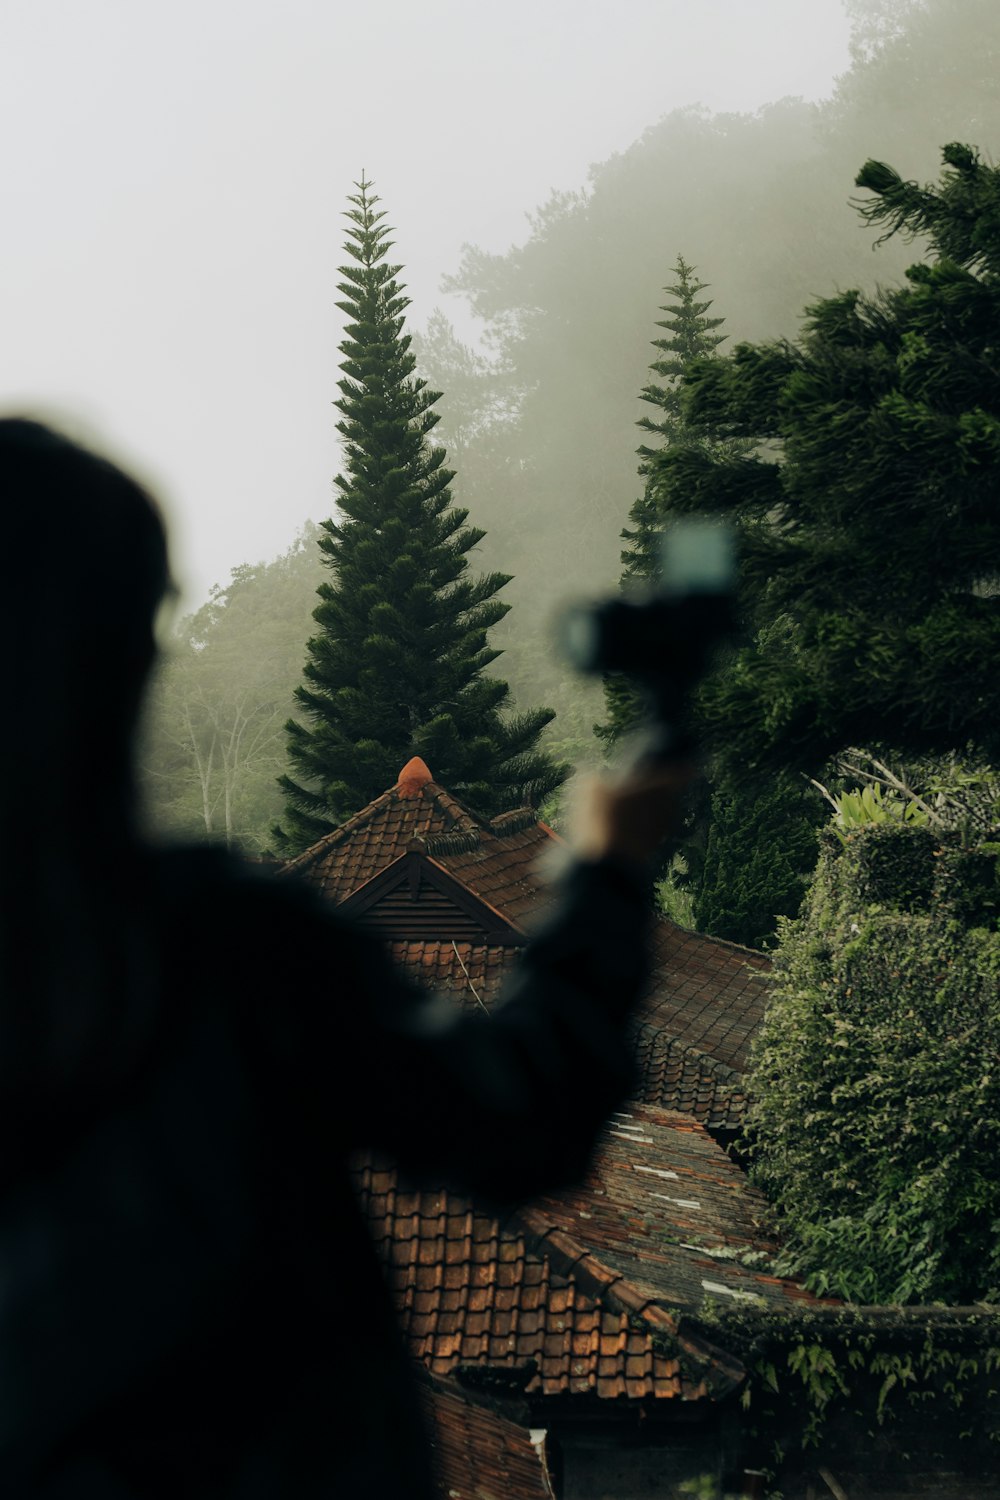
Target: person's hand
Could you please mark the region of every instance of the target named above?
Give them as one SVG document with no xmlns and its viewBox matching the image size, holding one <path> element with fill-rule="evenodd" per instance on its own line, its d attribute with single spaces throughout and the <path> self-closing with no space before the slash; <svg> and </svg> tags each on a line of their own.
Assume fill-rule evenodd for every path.
<svg viewBox="0 0 1000 1500">
<path fill-rule="evenodd" d="M 697 776 L 697 767 L 692 763 L 661 763 L 641 761 L 626 772 L 613 776 L 591 778 L 581 789 L 571 841 L 579 857 L 588 860 L 612 857 L 643 865 L 667 837 L 679 831 L 685 794 Z"/>
</svg>

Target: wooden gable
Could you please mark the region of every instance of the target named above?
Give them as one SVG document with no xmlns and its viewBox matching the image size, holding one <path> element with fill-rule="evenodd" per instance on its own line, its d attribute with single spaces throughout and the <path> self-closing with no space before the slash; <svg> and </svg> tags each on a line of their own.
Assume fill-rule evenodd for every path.
<svg viewBox="0 0 1000 1500">
<path fill-rule="evenodd" d="M 339 909 L 390 941 L 443 941 L 518 948 L 526 942 L 525 933 L 421 850 L 410 849 L 340 902 Z"/>
</svg>

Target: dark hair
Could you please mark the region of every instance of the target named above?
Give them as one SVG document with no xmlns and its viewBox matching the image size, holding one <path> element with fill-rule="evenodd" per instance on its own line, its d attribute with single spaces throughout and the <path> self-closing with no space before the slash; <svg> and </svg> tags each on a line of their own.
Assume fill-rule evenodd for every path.
<svg viewBox="0 0 1000 1500">
<path fill-rule="evenodd" d="M 139 943 L 142 907 L 136 873 L 143 860 L 136 825 L 132 744 L 143 688 L 155 655 L 154 620 L 169 580 L 165 534 L 157 507 L 142 487 L 107 460 L 34 420 L 0 419 L 0 654 L 6 726 L 0 741 L 0 1105 L 16 1095 L 38 1099 L 89 1073 L 98 1051 L 123 1024 L 136 987 L 128 952 Z"/>
</svg>

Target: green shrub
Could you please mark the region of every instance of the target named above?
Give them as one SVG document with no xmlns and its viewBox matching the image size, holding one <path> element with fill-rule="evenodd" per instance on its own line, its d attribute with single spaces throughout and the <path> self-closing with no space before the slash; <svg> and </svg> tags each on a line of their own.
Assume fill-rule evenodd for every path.
<svg viewBox="0 0 1000 1500">
<path fill-rule="evenodd" d="M 824 834 L 817 873 L 799 918 L 782 923 L 776 952 L 773 999 L 751 1060 L 749 1129 L 755 1177 L 775 1203 L 784 1237 L 787 1265 L 806 1274 L 810 1287 L 861 1302 L 967 1302 L 996 1295 L 1000 1279 L 1000 954 L 997 845 L 962 850 L 957 837 L 895 822 L 858 829 L 843 842 L 831 831 Z"/>
</svg>

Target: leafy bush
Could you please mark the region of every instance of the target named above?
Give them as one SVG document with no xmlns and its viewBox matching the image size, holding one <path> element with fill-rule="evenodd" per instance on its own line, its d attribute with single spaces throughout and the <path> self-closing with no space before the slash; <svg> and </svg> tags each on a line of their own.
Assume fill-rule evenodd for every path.
<svg viewBox="0 0 1000 1500">
<path fill-rule="evenodd" d="M 842 840 L 831 831 L 824 833 L 819 868 L 799 918 L 782 923 L 775 959 L 774 995 L 751 1061 L 749 1129 L 755 1177 L 777 1206 L 789 1268 L 804 1272 L 811 1288 L 861 1302 L 964 1302 L 996 1296 L 1000 1280 L 1000 961 L 998 844 L 963 850 L 957 837 L 894 821 L 860 828 Z"/>
<path fill-rule="evenodd" d="M 894 821 L 922 824 L 927 821 L 927 816 L 917 804 L 892 795 L 885 795 L 879 785 L 868 784 L 858 789 L 847 790 L 834 799 L 836 814 L 833 826 L 842 842 L 846 842 L 847 832 L 873 824 L 882 824 Z"/>
<path fill-rule="evenodd" d="M 697 928 L 750 948 L 771 948 L 778 919 L 797 912 L 816 863 L 819 799 L 802 792 L 790 779 L 778 775 L 765 788 L 743 787 L 729 793 L 717 790 L 712 793 L 708 836 L 703 865 L 694 889 L 693 914 Z"/>
</svg>

